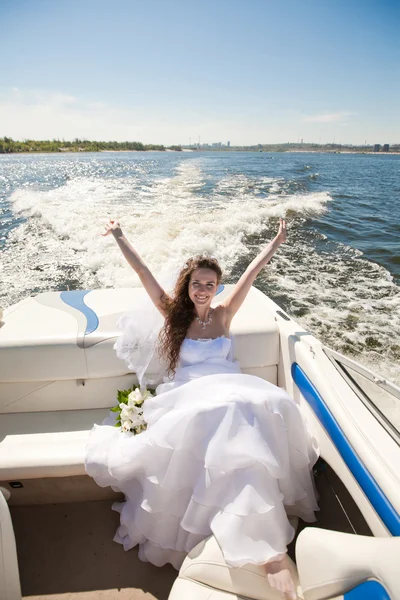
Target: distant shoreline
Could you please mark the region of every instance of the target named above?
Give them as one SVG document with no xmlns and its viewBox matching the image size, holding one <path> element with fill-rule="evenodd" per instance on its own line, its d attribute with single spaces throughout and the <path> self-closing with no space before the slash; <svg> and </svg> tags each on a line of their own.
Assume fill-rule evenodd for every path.
<svg viewBox="0 0 400 600">
<path fill-rule="evenodd" d="M 144 144 L 138 141 L 96 141 L 76 138 L 70 141 L 57 139 L 47 140 L 37 140 L 25 139 L 20 141 L 4 136 L 0 141 L 0 154 L 63 154 L 67 153 L 140 152 L 187 152 L 196 153 L 201 152 L 214 153 L 225 152 L 282 153 L 348 154 L 368 154 L 381 155 L 400 154 L 400 143 L 360 145 L 330 143 L 326 144 L 306 143 L 286 143 L 243 145 L 242 146 L 218 143 L 198 145 L 182 145 Z"/>
<path fill-rule="evenodd" d="M 346 150 L 337 151 L 327 150 L 299 150 L 295 149 L 291 150 L 248 150 L 238 148 L 232 149 L 199 149 L 185 149 L 179 150 L 173 150 L 169 149 L 163 150 L 75 150 L 73 149 L 60 152 L 47 150 L 27 151 L 22 151 L 0 152 L 0 156 L 54 154 L 58 155 L 65 154 L 80 154 L 117 153 L 150 153 L 148 152 L 165 153 L 213 153 L 217 154 L 223 152 L 228 152 L 232 153 L 237 152 L 275 154 L 295 153 L 304 154 L 352 154 L 382 156 L 400 155 L 400 151 L 378 152 L 354 150 L 356 151 Z"/>
<path fill-rule="evenodd" d="M 399 155 L 400 151 L 379 152 L 357 151 L 344 150 L 340 151 L 335 151 L 313 150 L 288 150 L 284 153 L 316 153 L 321 154 L 319 153 L 328 154 L 354 154 L 377 155 Z"/>
</svg>

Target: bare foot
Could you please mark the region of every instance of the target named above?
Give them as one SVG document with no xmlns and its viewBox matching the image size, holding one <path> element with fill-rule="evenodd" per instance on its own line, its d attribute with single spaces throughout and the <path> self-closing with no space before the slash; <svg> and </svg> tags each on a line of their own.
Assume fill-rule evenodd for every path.
<svg viewBox="0 0 400 600">
<path fill-rule="evenodd" d="M 295 586 L 290 570 L 288 556 L 287 554 L 281 554 L 264 565 L 268 582 L 270 586 L 276 589 L 281 594 L 282 598 L 289 600 L 295 600 L 298 598 L 296 593 Z"/>
</svg>

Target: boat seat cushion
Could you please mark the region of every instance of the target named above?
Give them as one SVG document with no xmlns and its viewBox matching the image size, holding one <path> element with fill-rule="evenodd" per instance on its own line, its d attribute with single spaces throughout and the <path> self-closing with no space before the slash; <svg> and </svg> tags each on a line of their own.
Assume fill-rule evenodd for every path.
<svg viewBox="0 0 400 600">
<path fill-rule="evenodd" d="M 372 598 L 381 600 L 388 598 L 400 600 L 400 537 L 390 537 L 384 538 L 351 534 L 311 527 L 307 527 L 299 534 L 296 544 L 296 560 L 304 596 L 308 600 L 319 600 L 323 598 L 342 598 L 349 590 L 353 590 L 351 598 Z"/>
<path fill-rule="evenodd" d="M 269 585 L 264 573 L 262 566 L 249 564 L 239 568 L 231 568 L 226 563 L 216 539 L 212 536 L 199 544 L 189 553 L 182 565 L 178 577 L 173 586 L 169 596 L 169 600 L 228 600 L 240 599 L 247 600 L 277 600 L 278 594 Z M 293 578 L 300 592 L 296 567 L 292 561 L 290 561 Z"/>
<path fill-rule="evenodd" d="M 2 415 L 0 422 L 0 480 L 29 479 L 51 477 L 65 477 L 85 474 L 84 463 L 86 445 L 90 435 L 90 431 L 94 423 L 101 424 L 110 412 L 106 409 L 95 409 L 93 410 L 59 411 L 40 413 L 36 412 L 20 414 L 16 413 Z"/>
</svg>

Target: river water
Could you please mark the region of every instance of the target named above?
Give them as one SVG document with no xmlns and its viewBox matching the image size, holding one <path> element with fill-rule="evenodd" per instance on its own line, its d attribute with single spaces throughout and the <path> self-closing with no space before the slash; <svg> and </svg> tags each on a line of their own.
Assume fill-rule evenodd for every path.
<svg viewBox="0 0 400 600">
<path fill-rule="evenodd" d="M 246 266 L 276 232 L 279 216 L 285 216 L 288 223 L 288 241 L 259 276 L 254 284 L 273 298 L 296 320 L 330 347 L 353 357 L 400 385 L 400 155 L 217 152 L 209 153 L 136 152 L 124 153 L 13 155 L 0 155 L 0 304 L 3 308 L 28 296 L 46 290 L 139 286 L 138 278 L 125 262 L 113 238 L 99 236 L 104 224 L 111 216 L 119 219 L 127 236 L 156 275 L 176 271 L 189 256 L 206 251 L 219 259 L 224 270 L 226 283 L 236 281 Z"/>
</svg>

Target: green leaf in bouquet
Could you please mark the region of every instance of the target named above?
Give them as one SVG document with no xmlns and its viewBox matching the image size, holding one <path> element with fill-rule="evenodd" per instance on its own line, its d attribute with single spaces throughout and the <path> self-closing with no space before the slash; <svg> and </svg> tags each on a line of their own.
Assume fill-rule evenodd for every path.
<svg viewBox="0 0 400 600">
<path fill-rule="evenodd" d="M 110 409 L 111 411 L 116 413 L 120 411 L 119 405 L 117 405 L 111 408 Z"/>
<path fill-rule="evenodd" d="M 118 404 L 123 403 L 127 404 L 128 399 L 128 395 L 126 390 L 118 390 L 117 396 L 118 400 Z"/>
</svg>

